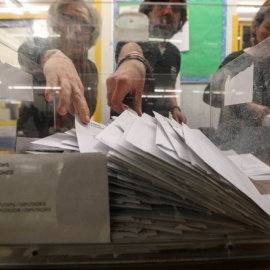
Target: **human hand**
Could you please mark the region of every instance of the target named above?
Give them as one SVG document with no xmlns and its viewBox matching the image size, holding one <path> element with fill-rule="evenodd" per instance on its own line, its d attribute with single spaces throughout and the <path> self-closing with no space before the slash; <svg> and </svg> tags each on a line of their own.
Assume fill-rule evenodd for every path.
<svg viewBox="0 0 270 270">
<path fill-rule="evenodd" d="M 252 102 L 247 104 L 247 109 L 252 115 L 255 120 L 259 123 L 261 123 L 265 117 L 266 115 L 270 114 L 270 111 L 268 107 L 266 106 L 260 105 Z"/>
<path fill-rule="evenodd" d="M 180 123 L 185 123 L 186 125 L 187 120 L 186 116 L 176 107 L 172 110 L 172 115 L 174 120 Z"/>
<path fill-rule="evenodd" d="M 125 96 L 129 93 L 133 97 L 133 101 L 132 108 L 140 117 L 142 114 L 142 95 L 144 87 L 145 81 L 145 73 L 146 73 L 144 64 L 137 60 L 129 60 L 122 63 L 112 75 L 106 80 L 107 86 L 107 102 L 110 107 L 115 111 L 120 114 L 125 110 L 128 109 L 128 106 L 122 102 Z"/>
<path fill-rule="evenodd" d="M 90 112 L 86 101 L 84 95 L 84 88 L 80 78 L 71 60 L 60 51 L 58 50 L 49 50 L 44 53 L 41 59 L 41 64 L 43 67 L 43 72 L 46 79 L 47 88 L 45 93 L 45 97 L 47 101 L 52 101 L 54 97 L 55 93 L 55 89 L 60 88 L 60 98 L 57 111 L 61 115 L 65 115 L 68 111 L 72 114 L 78 113 L 80 118 L 83 123 L 88 123 L 90 120 Z"/>
</svg>

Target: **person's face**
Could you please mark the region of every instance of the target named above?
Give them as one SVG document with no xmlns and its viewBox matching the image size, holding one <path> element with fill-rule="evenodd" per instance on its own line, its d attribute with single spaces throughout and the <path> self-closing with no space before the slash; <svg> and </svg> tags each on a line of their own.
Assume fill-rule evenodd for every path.
<svg viewBox="0 0 270 270">
<path fill-rule="evenodd" d="M 59 20 L 59 26 L 58 31 L 60 35 L 59 44 L 61 50 L 69 57 L 73 60 L 77 59 L 81 56 L 86 53 L 90 46 L 90 38 L 92 31 L 91 21 L 89 13 L 86 7 L 82 5 L 74 3 L 71 3 L 63 8 Z"/>
<path fill-rule="evenodd" d="M 149 21 L 150 27 L 149 25 L 150 36 L 154 37 L 165 38 L 169 39 L 170 38 L 176 33 L 179 25 L 179 23 L 181 16 L 181 5 L 174 5 L 174 3 L 180 3 L 173 0 L 169 1 L 163 3 L 165 4 L 153 5 L 152 11 L 150 11 L 148 15 L 149 19 Z"/>
<path fill-rule="evenodd" d="M 259 43 L 261 42 L 270 36 L 270 16 L 268 16 L 259 26 L 255 26 L 255 29 L 254 29 L 256 37 L 257 42 Z"/>
</svg>

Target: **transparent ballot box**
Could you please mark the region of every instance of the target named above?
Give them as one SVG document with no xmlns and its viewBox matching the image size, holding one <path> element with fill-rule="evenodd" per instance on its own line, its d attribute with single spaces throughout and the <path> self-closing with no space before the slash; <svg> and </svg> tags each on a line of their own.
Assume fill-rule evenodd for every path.
<svg viewBox="0 0 270 270">
<path fill-rule="evenodd" d="M 260 159 L 267 164 L 269 164 L 268 154 L 268 133 L 269 121 L 267 85 L 268 85 L 268 53 L 269 40 L 268 38 L 245 52 L 241 53 L 238 57 L 229 62 L 225 65 L 212 76 L 208 98 L 212 106 L 219 107 L 221 111 L 216 134 L 216 144 L 223 150 L 233 149 L 239 154 L 245 154 L 250 153 Z"/>
<path fill-rule="evenodd" d="M 103 267 L 182 264 L 252 262 L 269 260 L 270 235 L 269 160 L 269 63 L 269 32 L 267 25 L 270 15 L 267 4 L 200 0 L 159 2 L 155 1 L 117 1 L 111 2 L 58 0 L 54 1 L 18 1 L 0 4 L 1 41 L 0 60 L 0 186 L 0 268 Z"/>
</svg>

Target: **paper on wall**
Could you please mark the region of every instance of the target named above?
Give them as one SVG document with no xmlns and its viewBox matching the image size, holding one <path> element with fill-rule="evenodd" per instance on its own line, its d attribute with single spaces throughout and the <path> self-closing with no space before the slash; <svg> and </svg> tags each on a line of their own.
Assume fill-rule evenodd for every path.
<svg viewBox="0 0 270 270">
<path fill-rule="evenodd" d="M 228 77 L 225 84 L 225 93 L 224 104 L 225 106 L 244 103 L 251 102 L 253 97 L 253 84 L 254 64 L 252 64 L 252 65 L 232 78 Z"/>
</svg>

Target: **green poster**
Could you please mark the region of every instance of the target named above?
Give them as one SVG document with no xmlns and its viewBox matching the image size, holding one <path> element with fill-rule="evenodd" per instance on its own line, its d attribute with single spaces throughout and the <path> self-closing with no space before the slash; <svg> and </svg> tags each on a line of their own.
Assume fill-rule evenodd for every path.
<svg viewBox="0 0 270 270">
<path fill-rule="evenodd" d="M 180 53 L 182 57 L 181 68 L 181 77 L 207 77 L 211 74 L 216 71 L 221 62 L 222 52 L 223 26 L 223 1 L 198 0 L 196 1 L 190 0 L 188 3 L 188 16 L 189 24 L 190 46 L 190 51 Z"/>
</svg>

